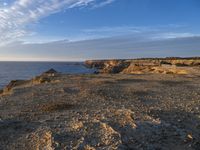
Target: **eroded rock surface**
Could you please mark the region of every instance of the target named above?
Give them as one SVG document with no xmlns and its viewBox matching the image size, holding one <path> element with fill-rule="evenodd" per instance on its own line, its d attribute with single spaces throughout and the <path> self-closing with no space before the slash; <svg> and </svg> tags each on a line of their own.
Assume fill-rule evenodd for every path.
<svg viewBox="0 0 200 150">
<path fill-rule="evenodd" d="M 158 149 L 167 150 L 171 149 L 176 150 L 198 150 L 200 146 L 200 80 L 199 75 L 174 75 L 168 74 L 128 75 L 124 74 L 74 75 L 57 74 L 53 76 L 44 76 L 49 79 L 44 82 L 33 82 L 34 79 L 18 84 L 12 84 L 11 93 L 2 95 L 0 97 L 0 149 L 7 150 L 37 150 L 53 150 L 75 149 L 86 150 L 99 150 L 103 149 L 107 150 L 116 149 L 122 150 L 137 149 L 153 150 Z M 36 78 L 45 78 L 43 76 Z"/>
<path fill-rule="evenodd" d="M 51 69 L 47 71 L 40 75 L 33 78 L 34 79 L 26 80 L 14 80 L 9 83 L 6 87 L 1 90 L 0 91 L 0 95 L 2 95 L 11 94 L 15 88 L 22 87 L 32 86 L 43 83 L 58 82 L 59 82 L 59 80 L 55 80 L 55 78 L 54 77 L 59 75 L 59 73 L 53 69 Z"/>
<path fill-rule="evenodd" d="M 142 59 L 122 60 L 89 60 L 85 62 L 85 65 L 90 68 L 94 68 L 98 69 L 99 73 L 116 73 L 135 74 L 153 73 L 170 74 L 190 74 L 194 72 L 193 69 L 200 66 L 200 58 L 196 57 L 198 58 L 152 58 Z"/>
</svg>

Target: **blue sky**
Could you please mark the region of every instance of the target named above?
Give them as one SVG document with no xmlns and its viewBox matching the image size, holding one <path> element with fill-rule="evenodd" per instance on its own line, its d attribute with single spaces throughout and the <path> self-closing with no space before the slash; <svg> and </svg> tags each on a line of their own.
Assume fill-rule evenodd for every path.
<svg viewBox="0 0 200 150">
<path fill-rule="evenodd" d="M 47 0 L 0 0 L 0 60 L 36 60 L 43 61 L 73 61 L 89 59 L 129 58 L 148 57 L 189 56 L 200 56 L 200 21 L 199 17 L 200 11 L 200 0 Z"/>
</svg>

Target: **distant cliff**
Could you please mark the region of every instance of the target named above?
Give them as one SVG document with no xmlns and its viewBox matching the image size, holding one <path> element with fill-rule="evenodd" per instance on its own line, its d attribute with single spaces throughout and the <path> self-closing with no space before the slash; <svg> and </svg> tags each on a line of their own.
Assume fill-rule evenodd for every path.
<svg viewBox="0 0 200 150">
<path fill-rule="evenodd" d="M 145 58 L 137 59 L 117 60 L 89 60 L 85 61 L 85 65 L 89 68 L 95 68 L 97 69 L 99 73 L 120 73 L 133 74 L 152 73 L 156 73 L 175 74 L 187 74 L 188 70 L 187 68 L 196 66 L 200 66 L 200 57 L 180 58 L 175 57 L 172 57 L 168 58 Z"/>
</svg>

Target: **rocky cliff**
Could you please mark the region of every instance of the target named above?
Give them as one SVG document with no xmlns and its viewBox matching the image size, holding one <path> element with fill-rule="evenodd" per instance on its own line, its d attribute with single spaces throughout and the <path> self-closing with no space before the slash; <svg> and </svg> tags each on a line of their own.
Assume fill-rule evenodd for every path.
<svg viewBox="0 0 200 150">
<path fill-rule="evenodd" d="M 85 62 L 85 65 L 90 68 L 96 68 L 98 71 L 98 73 L 120 73 L 133 74 L 152 73 L 156 73 L 175 74 L 187 74 L 188 72 L 188 68 L 200 66 L 200 58 L 198 57 L 194 57 L 190 58 L 150 58 L 138 59 L 118 60 L 89 60 Z"/>
<path fill-rule="evenodd" d="M 136 75 L 116 74 L 118 75 L 102 74 L 78 74 L 74 75 L 57 73 L 52 69 L 28 81 L 17 80 L 13 81 L 5 88 L 3 93 L 0 97 L 0 150 L 92 150 L 142 150 L 154 150 L 159 149 L 166 150 L 170 149 L 175 150 L 199 150 L 200 144 L 200 73 L 196 76 L 181 76 L 161 74 Z"/>
<path fill-rule="evenodd" d="M 3 95 L 12 94 L 12 93 L 15 88 L 22 87 L 32 86 L 37 85 L 42 83 L 46 83 L 57 82 L 57 80 L 52 80 L 58 75 L 60 74 L 56 71 L 57 70 L 51 69 L 47 71 L 40 75 L 33 78 L 34 79 L 26 80 L 14 80 L 10 81 L 10 82 L 7 86 L 2 89 L 0 89 L 0 96 Z"/>
</svg>

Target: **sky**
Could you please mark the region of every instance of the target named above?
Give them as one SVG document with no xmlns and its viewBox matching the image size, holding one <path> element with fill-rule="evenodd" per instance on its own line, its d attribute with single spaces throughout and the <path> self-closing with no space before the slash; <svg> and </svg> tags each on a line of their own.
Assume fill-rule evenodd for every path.
<svg viewBox="0 0 200 150">
<path fill-rule="evenodd" d="M 200 0 L 0 0 L 0 61 L 81 61 L 89 59 L 118 59 L 148 57 L 183 57 L 200 56 Z"/>
</svg>

